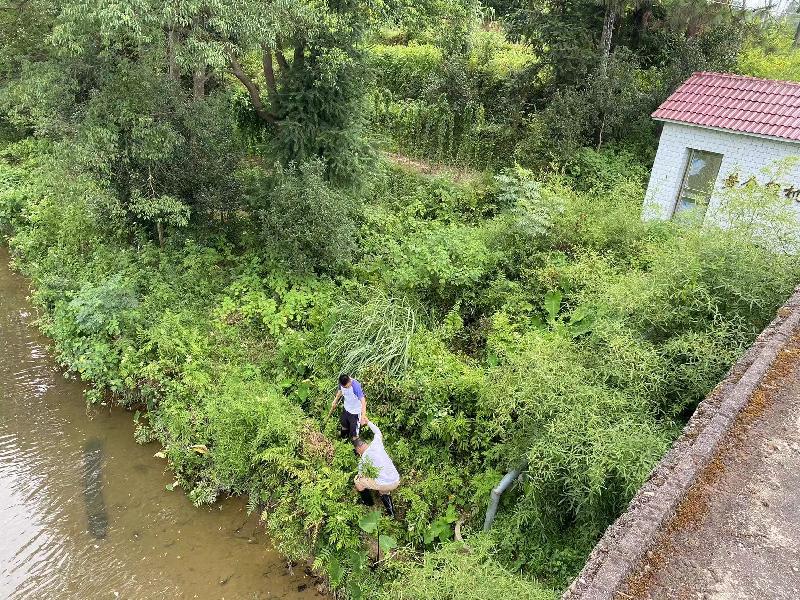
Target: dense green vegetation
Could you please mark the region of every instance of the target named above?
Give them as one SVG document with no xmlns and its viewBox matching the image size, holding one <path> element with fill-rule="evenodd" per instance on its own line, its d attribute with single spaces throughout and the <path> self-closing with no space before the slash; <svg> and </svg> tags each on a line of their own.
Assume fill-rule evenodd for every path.
<svg viewBox="0 0 800 600">
<path fill-rule="evenodd" d="M 773 250 L 798 234 L 763 189 L 745 188 L 729 198 L 728 209 L 760 217 L 734 220 L 728 231 L 640 220 L 643 187 L 657 136 L 648 113 L 689 71 L 726 68 L 763 76 L 800 77 L 798 53 L 785 26 L 705 2 L 515 2 L 484 8 L 459 3 L 165 3 L 37 0 L 4 5 L 0 18 L 5 44 L 0 54 L 0 230 L 9 240 L 16 266 L 31 278 L 42 327 L 68 373 L 93 383 L 87 400 L 128 406 L 136 421 L 138 442 L 158 441 L 182 489 L 199 505 L 229 494 L 247 494 L 279 549 L 291 558 L 310 559 L 338 593 L 355 598 L 553 598 L 577 571 L 603 530 L 618 515 L 699 402 L 765 325 L 800 277 L 796 260 Z M 395 497 L 400 519 L 374 521 L 351 488 L 356 458 L 326 415 L 339 371 L 350 369 L 366 386 L 370 415 L 381 427 L 404 480 Z M 478 534 L 491 489 L 506 471 L 526 460 L 525 476 L 506 494 L 492 532 Z M 384 149 L 428 162 L 386 160 Z M 385 552 L 378 563 L 367 550 L 377 539 Z"/>
</svg>

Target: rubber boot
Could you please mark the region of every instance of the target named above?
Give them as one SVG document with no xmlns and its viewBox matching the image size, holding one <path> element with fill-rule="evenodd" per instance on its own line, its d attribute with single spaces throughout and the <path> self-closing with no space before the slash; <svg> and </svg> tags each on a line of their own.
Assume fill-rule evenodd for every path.
<svg viewBox="0 0 800 600">
<path fill-rule="evenodd" d="M 383 504 L 386 510 L 386 512 L 391 518 L 395 518 L 395 513 L 392 499 L 389 494 L 381 494 L 380 497 Z"/>
<path fill-rule="evenodd" d="M 367 506 L 374 506 L 374 500 L 372 492 L 369 490 L 364 490 L 359 492 L 360 497 L 363 504 Z"/>
</svg>

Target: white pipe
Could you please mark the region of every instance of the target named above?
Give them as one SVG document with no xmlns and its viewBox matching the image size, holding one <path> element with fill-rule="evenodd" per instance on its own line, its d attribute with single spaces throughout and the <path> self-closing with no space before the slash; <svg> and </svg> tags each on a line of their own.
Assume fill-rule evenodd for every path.
<svg viewBox="0 0 800 600">
<path fill-rule="evenodd" d="M 520 475 L 521 471 L 527 467 L 527 462 L 523 462 L 519 467 L 510 471 L 503 477 L 498 485 L 492 490 L 490 502 L 486 512 L 483 530 L 485 532 L 490 530 L 494 521 L 499 504 L 502 495 Z"/>
</svg>

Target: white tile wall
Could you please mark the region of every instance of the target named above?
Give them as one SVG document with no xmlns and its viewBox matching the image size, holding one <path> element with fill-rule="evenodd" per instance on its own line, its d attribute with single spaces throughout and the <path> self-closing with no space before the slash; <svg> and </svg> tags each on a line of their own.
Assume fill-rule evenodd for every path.
<svg viewBox="0 0 800 600">
<path fill-rule="evenodd" d="M 724 156 L 709 207 L 709 214 L 715 213 L 720 201 L 719 191 L 727 177 L 733 173 L 738 173 L 742 183 L 754 176 L 764 184 L 770 179 L 762 171 L 772 169 L 778 162 L 790 157 L 800 158 L 800 143 L 779 140 L 667 122 L 664 126 L 646 194 L 643 212 L 644 219 L 668 219 L 672 217 L 690 148 L 718 153 Z M 790 185 L 800 189 L 800 159 L 779 181 L 784 188 Z M 800 203 L 798 209 L 800 215 Z"/>
</svg>

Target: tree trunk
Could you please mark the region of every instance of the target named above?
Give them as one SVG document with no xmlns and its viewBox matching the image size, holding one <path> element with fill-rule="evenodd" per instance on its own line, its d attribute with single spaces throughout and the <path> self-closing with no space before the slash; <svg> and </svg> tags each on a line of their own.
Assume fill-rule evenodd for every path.
<svg viewBox="0 0 800 600">
<path fill-rule="evenodd" d="M 800 47 L 800 19 L 798 22 L 794 37 L 794 46 L 796 47 Z"/>
<path fill-rule="evenodd" d="M 159 246 L 163 251 L 165 244 L 165 240 L 164 227 L 162 221 L 158 220 L 156 223 L 156 227 L 158 236 Z"/>
<path fill-rule="evenodd" d="M 634 12 L 635 28 L 635 39 L 637 47 L 640 46 L 649 26 L 649 22 L 653 14 L 653 0 L 644 0 Z"/>
<path fill-rule="evenodd" d="M 604 112 L 602 116 L 601 124 L 598 135 L 598 140 L 596 150 L 599 151 L 602 147 L 604 131 L 606 123 L 606 115 Z"/>
<path fill-rule="evenodd" d="M 168 75 L 171 80 L 178 81 L 180 78 L 180 71 L 177 62 L 177 55 L 178 33 L 174 28 L 170 28 L 167 34 L 167 51 L 168 71 Z"/>
<path fill-rule="evenodd" d="M 204 68 L 195 71 L 193 75 L 193 95 L 195 100 L 202 100 L 205 95 L 205 84 L 209 77 L 206 73 Z"/>
<path fill-rule="evenodd" d="M 288 62 L 284 54 L 280 50 L 276 50 L 276 58 L 280 68 L 283 73 L 288 72 L 290 67 L 289 68 Z"/>
<path fill-rule="evenodd" d="M 297 42 L 294 49 L 293 58 L 293 63 L 292 67 L 297 71 L 301 71 L 304 66 L 305 60 L 305 45 L 301 42 Z"/>
<path fill-rule="evenodd" d="M 260 89 L 247 75 L 243 70 L 240 64 L 234 55 L 230 53 L 229 59 L 231 70 L 247 90 L 254 110 L 259 117 L 266 122 L 273 123 L 276 121 L 276 116 L 267 110 L 262 101 Z"/>
<path fill-rule="evenodd" d="M 270 106 L 273 113 L 277 112 L 278 104 L 278 98 L 276 80 L 275 76 L 272 49 L 265 45 L 262 45 L 262 66 L 270 101 Z"/>
<path fill-rule="evenodd" d="M 607 3 L 603 26 L 602 34 L 600 44 L 600 50 L 601 54 L 600 61 L 600 73 L 605 76 L 607 71 L 611 48 L 613 33 L 617 18 L 617 9 L 612 0 Z"/>
</svg>

